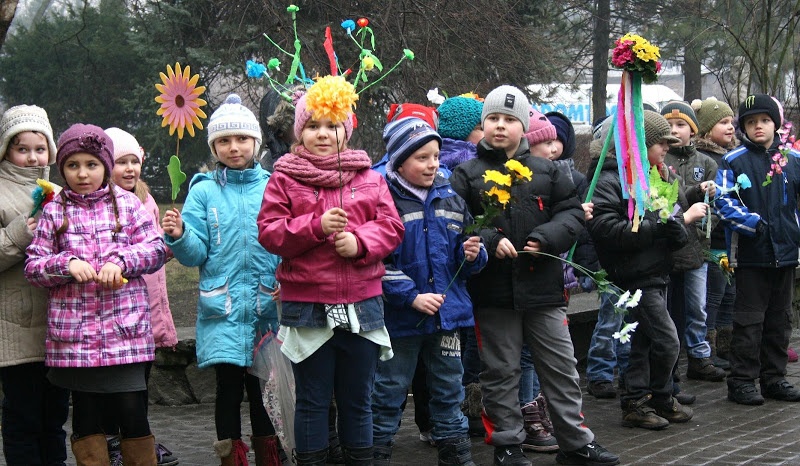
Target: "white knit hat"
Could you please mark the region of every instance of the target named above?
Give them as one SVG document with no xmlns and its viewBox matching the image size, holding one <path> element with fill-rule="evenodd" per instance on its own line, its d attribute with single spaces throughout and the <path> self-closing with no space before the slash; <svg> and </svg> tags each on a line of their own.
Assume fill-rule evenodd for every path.
<svg viewBox="0 0 800 466">
<path fill-rule="evenodd" d="M 243 135 L 253 137 L 255 141 L 254 156 L 258 156 L 262 138 L 259 122 L 251 110 L 241 104 L 241 98 L 236 94 L 230 94 L 222 105 L 211 115 L 208 125 L 208 144 L 213 154 L 217 156 L 213 143 L 216 139 L 226 136 Z"/>
<path fill-rule="evenodd" d="M 113 142 L 114 151 L 113 156 L 114 161 L 126 155 L 135 155 L 142 164 L 145 153 L 144 149 L 139 144 L 135 137 L 129 133 L 116 127 L 112 127 L 104 130 Z"/>
<path fill-rule="evenodd" d="M 0 119 L 0 161 L 4 160 L 10 142 L 17 134 L 28 131 L 37 132 L 43 134 L 46 138 L 48 145 L 49 153 L 48 164 L 53 164 L 56 159 L 57 148 L 54 140 L 53 131 L 46 112 L 43 108 L 33 105 L 20 105 L 9 108 Z"/>
</svg>

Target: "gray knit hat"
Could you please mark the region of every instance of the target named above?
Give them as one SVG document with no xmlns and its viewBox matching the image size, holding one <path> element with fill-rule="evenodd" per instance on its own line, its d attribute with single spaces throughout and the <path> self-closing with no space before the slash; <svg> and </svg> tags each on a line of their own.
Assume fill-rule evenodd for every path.
<svg viewBox="0 0 800 466">
<path fill-rule="evenodd" d="M 682 119 L 688 124 L 695 135 L 699 134 L 698 128 L 699 126 L 697 118 L 693 109 L 690 104 L 684 101 L 670 101 L 662 107 L 660 114 L 667 119 Z"/>
<path fill-rule="evenodd" d="M 48 164 L 54 163 L 56 159 L 57 148 L 54 140 L 53 131 L 46 112 L 43 108 L 33 105 L 20 105 L 9 108 L 0 119 L 0 161 L 4 160 L 9 145 L 11 141 L 16 135 L 26 131 L 37 132 L 43 134 L 47 141 L 49 152 Z"/>
<path fill-rule="evenodd" d="M 512 116 L 519 120 L 523 126 L 523 132 L 527 134 L 529 127 L 529 121 L 532 114 L 532 110 L 529 100 L 521 90 L 513 86 L 507 85 L 501 85 L 493 90 L 485 97 L 481 117 L 481 124 L 489 114 L 498 113 Z"/>
<path fill-rule="evenodd" d="M 645 145 L 648 149 L 661 141 L 665 141 L 672 145 L 681 141 L 679 139 L 671 135 L 671 128 L 665 117 L 657 112 L 648 110 L 644 110 Z"/>
<path fill-rule="evenodd" d="M 698 122 L 698 136 L 702 137 L 710 132 L 713 127 L 722 119 L 728 117 L 733 117 L 734 113 L 731 107 L 726 103 L 717 99 L 712 96 L 703 100 L 697 99 L 693 100 L 691 105 L 695 112 Z"/>
<path fill-rule="evenodd" d="M 255 138 L 254 156 L 258 156 L 260 147 L 262 142 L 262 136 L 259 123 L 252 111 L 243 105 L 240 97 L 236 94 L 230 94 L 222 105 L 214 111 L 209 119 L 208 128 L 208 144 L 211 150 L 212 154 L 217 155 L 213 143 L 216 139 L 226 136 L 243 135 Z"/>
</svg>

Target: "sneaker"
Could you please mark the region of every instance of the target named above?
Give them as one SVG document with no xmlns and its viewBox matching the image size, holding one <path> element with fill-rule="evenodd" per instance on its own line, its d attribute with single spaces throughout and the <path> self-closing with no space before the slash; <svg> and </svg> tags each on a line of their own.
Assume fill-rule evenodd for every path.
<svg viewBox="0 0 800 466">
<path fill-rule="evenodd" d="M 666 419 L 657 415 L 655 409 L 648 405 L 653 396 L 649 394 L 640 399 L 627 401 L 623 406 L 623 416 L 622 425 L 625 427 L 639 427 L 651 430 L 661 430 L 669 427 L 669 421 Z"/>
<path fill-rule="evenodd" d="M 688 422 L 693 416 L 693 411 L 691 408 L 683 406 L 673 397 L 670 401 L 665 404 L 654 403 L 651 401 L 650 405 L 654 408 L 657 415 L 665 419 L 671 423 L 681 423 Z"/>
<path fill-rule="evenodd" d="M 789 401 L 793 402 L 800 401 L 800 391 L 785 379 L 778 380 L 780 381 L 761 387 L 761 392 L 765 398 L 769 398 L 784 401 Z"/>
<path fill-rule="evenodd" d="M 115 436 L 107 438 L 107 447 L 109 454 L 109 460 L 110 466 L 123 466 L 121 451 L 121 440 L 119 436 Z"/>
<path fill-rule="evenodd" d="M 793 348 L 789 347 L 787 351 L 788 358 L 788 362 L 797 362 L 798 360 L 798 354 Z"/>
<path fill-rule="evenodd" d="M 436 446 L 436 442 L 431 438 L 431 431 L 420 431 L 419 436 L 419 440 L 423 442 L 425 442 L 432 446 Z"/>
<path fill-rule="evenodd" d="M 156 451 L 157 465 L 160 466 L 174 466 L 179 464 L 177 457 L 173 455 L 173 453 L 163 445 L 157 442 L 155 446 Z"/>
<path fill-rule="evenodd" d="M 587 386 L 588 390 L 588 393 L 599 399 L 606 399 L 615 398 L 617 394 L 616 390 L 615 390 L 611 381 L 601 380 L 596 381 L 590 381 Z"/>
<path fill-rule="evenodd" d="M 520 446 L 518 445 L 511 445 L 507 446 L 496 446 L 494 454 L 494 466 L 532 466 L 531 462 L 524 454 Z"/>
<path fill-rule="evenodd" d="M 594 441 L 576 450 L 567 452 L 560 450 L 556 456 L 556 463 L 564 465 L 615 465 L 619 464 L 619 457 L 611 453 L 603 447 Z"/>
<path fill-rule="evenodd" d="M 709 381 L 721 381 L 725 379 L 726 375 L 724 370 L 715 366 L 710 357 L 702 358 L 697 358 L 689 357 L 688 362 L 687 377 L 691 379 Z"/>
<path fill-rule="evenodd" d="M 758 392 L 754 383 L 744 383 L 734 387 L 728 387 L 728 399 L 739 404 L 748 405 L 762 405 L 764 402 L 764 398 Z"/>
</svg>

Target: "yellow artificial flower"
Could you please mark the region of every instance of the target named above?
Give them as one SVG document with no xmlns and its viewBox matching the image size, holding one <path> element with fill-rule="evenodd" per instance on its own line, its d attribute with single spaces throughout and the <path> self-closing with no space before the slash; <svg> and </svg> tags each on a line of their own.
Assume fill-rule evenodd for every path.
<svg viewBox="0 0 800 466">
<path fill-rule="evenodd" d="M 502 173 L 498 171 L 494 170 L 486 170 L 483 176 L 485 183 L 492 182 L 498 185 L 503 186 L 511 186 L 512 184 L 511 175 Z"/>
<path fill-rule="evenodd" d="M 520 163 L 518 160 L 510 159 L 505 163 L 505 167 L 511 171 L 514 175 L 516 179 L 521 180 L 531 181 L 532 177 L 532 171 L 527 167 Z"/>
<path fill-rule="evenodd" d="M 184 128 L 192 138 L 195 134 L 194 127 L 202 130 L 204 128 L 199 118 L 206 118 L 206 114 L 199 107 L 204 106 L 208 103 L 198 97 L 206 90 L 205 86 L 196 86 L 199 79 L 199 74 L 191 75 L 190 66 L 185 66 L 182 71 L 180 63 L 176 63 L 174 72 L 171 66 L 167 64 L 167 75 L 161 72 L 160 76 L 163 84 L 159 83 L 154 85 L 160 93 L 154 100 L 162 105 L 157 111 L 157 115 L 163 116 L 162 127 L 169 125 L 169 133 L 171 137 L 177 128 L 178 139 L 183 139 Z"/>
<path fill-rule="evenodd" d="M 362 66 L 365 71 L 371 71 L 375 66 L 375 62 L 371 55 L 366 55 L 362 60 Z"/>
<path fill-rule="evenodd" d="M 504 207 L 508 203 L 511 197 L 510 193 L 507 191 L 494 186 L 488 191 L 487 195 L 490 197 L 495 197 L 497 201 L 501 203 Z"/>
<path fill-rule="evenodd" d="M 485 100 L 482 98 L 477 94 L 472 92 L 467 92 L 469 93 L 464 93 L 458 96 L 461 97 L 469 98 L 482 102 Z"/>
<path fill-rule="evenodd" d="M 309 89 L 306 96 L 306 100 L 307 109 L 315 120 L 330 119 L 334 124 L 347 120 L 352 112 L 358 97 L 352 84 L 346 81 L 343 76 L 326 76 L 321 78 L 313 85 Z"/>
</svg>

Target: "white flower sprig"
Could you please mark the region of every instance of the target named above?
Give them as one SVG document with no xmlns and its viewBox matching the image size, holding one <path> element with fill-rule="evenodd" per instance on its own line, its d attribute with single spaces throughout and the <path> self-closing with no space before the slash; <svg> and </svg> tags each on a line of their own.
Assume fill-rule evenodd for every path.
<svg viewBox="0 0 800 466">
<path fill-rule="evenodd" d="M 635 332 L 636 327 L 638 326 L 638 322 L 631 323 L 626 323 L 620 331 L 616 332 L 612 335 L 613 338 L 618 340 L 622 343 L 626 343 L 630 341 L 632 335 L 631 334 Z"/>
</svg>

